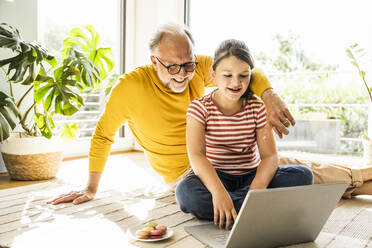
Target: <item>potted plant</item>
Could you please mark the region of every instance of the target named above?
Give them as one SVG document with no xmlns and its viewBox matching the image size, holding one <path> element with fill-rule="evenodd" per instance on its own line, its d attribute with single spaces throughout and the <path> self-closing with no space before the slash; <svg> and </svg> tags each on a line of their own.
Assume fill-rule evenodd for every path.
<svg viewBox="0 0 372 248">
<path fill-rule="evenodd" d="M 77 123 L 67 124 L 61 129 L 54 124 L 53 117 L 60 115 L 65 116 L 71 116 L 84 106 L 84 92 L 97 90 L 112 69 L 114 64 L 110 57 L 111 53 L 110 48 L 99 48 L 100 36 L 90 24 L 80 28 L 73 28 L 67 38 L 63 41 L 62 58 L 60 62 L 37 42 L 28 42 L 23 40 L 17 29 L 3 23 L 0 27 L 0 48 L 10 50 L 14 56 L 0 60 L 0 68 L 4 71 L 5 80 L 9 87 L 9 93 L 0 92 L 0 132 L 1 150 L 5 165 L 12 179 L 23 180 L 36 180 L 52 178 L 56 175 L 62 156 L 63 145 L 57 136 L 58 132 L 65 138 L 73 139 L 78 128 Z M 17 92 L 23 92 L 19 97 L 16 93 L 14 87 L 17 87 Z"/>
<path fill-rule="evenodd" d="M 347 56 L 351 59 L 350 60 L 351 64 L 357 68 L 359 76 L 360 76 L 362 80 L 366 90 L 368 94 L 369 103 L 368 122 L 368 135 L 364 135 L 363 134 L 362 139 L 364 150 L 364 159 L 366 164 L 372 164 L 372 86 L 370 86 L 367 82 L 366 75 L 366 71 L 362 69 L 359 62 L 364 55 L 366 54 L 365 50 L 361 48 L 356 43 L 351 45 L 346 49 Z"/>
</svg>

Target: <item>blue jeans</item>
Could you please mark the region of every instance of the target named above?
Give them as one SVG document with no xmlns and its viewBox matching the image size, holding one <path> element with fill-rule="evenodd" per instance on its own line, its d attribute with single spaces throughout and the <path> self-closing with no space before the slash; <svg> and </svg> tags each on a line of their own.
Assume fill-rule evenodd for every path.
<svg viewBox="0 0 372 248">
<path fill-rule="evenodd" d="M 191 213 L 200 219 L 213 220 L 214 214 L 212 198 L 211 194 L 199 178 L 192 171 L 186 178 L 179 183 L 176 189 L 176 199 L 182 211 L 186 213 Z M 311 170 L 304 166 L 293 164 L 279 167 L 268 187 L 269 188 L 289 187 L 294 186 L 309 185 L 313 184 L 313 175 Z M 216 170 L 217 174 L 232 200 L 236 211 L 239 212 L 250 186 L 256 174 L 256 170 L 250 171 L 249 173 L 242 175 L 232 175 Z"/>
</svg>

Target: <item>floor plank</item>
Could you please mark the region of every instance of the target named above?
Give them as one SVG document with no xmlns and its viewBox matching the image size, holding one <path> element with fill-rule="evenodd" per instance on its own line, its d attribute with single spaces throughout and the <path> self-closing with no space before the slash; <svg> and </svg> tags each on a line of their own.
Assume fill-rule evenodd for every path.
<svg viewBox="0 0 372 248">
<path fill-rule="evenodd" d="M 65 176 L 49 182 L 44 182 L 0 190 L 0 247 L 51 247 L 50 243 L 55 243 L 54 247 L 71 247 L 72 241 L 75 247 L 181 247 L 207 247 L 184 231 L 184 226 L 206 223 L 195 218 L 191 215 L 183 213 L 179 208 L 175 200 L 174 194 L 166 189 L 159 180 L 153 177 L 153 171 L 149 170 L 140 153 L 132 155 L 118 155 L 110 160 L 107 176 L 94 200 L 80 205 L 66 203 L 54 206 L 46 204 L 46 201 L 57 194 L 83 187 L 84 180 L 80 176 L 76 178 L 70 177 L 71 173 L 75 176 L 83 174 L 87 164 L 79 162 L 70 164 Z M 288 246 L 294 248 L 368 247 L 372 248 L 372 197 L 356 197 L 350 200 L 341 200 L 315 242 Z M 154 221 L 172 228 L 174 235 L 167 240 L 155 242 L 141 242 L 128 238 L 127 231 L 129 227 L 143 226 L 149 221 Z M 133 175 L 138 173 L 136 165 L 140 166 L 143 177 L 132 180 Z M 124 161 L 127 168 L 116 167 Z M 128 167 L 133 169 L 132 175 L 128 174 Z M 84 170 L 79 169 L 82 163 Z"/>
</svg>

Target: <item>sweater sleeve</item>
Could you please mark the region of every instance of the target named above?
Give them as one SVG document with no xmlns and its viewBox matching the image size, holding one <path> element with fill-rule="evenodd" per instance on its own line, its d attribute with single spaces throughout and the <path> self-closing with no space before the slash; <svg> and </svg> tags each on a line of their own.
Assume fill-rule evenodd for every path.
<svg viewBox="0 0 372 248">
<path fill-rule="evenodd" d="M 270 82 L 263 72 L 263 71 L 257 68 L 254 68 L 252 72 L 253 72 L 253 80 L 251 86 L 253 93 L 260 97 L 262 97 L 262 94 L 266 89 L 271 88 Z"/>
<path fill-rule="evenodd" d="M 216 86 L 214 80 L 213 82 L 210 74 L 210 70 L 212 65 L 212 57 L 204 55 L 199 55 L 197 56 L 198 64 L 197 69 L 200 73 L 201 76 L 202 74 L 202 79 L 204 83 L 204 87 L 212 87 Z"/>
<path fill-rule="evenodd" d="M 105 109 L 98 122 L 95 131 L 94 135 L 91 141 L 91 144 L 89 156 L 89 171 L 99 172 L 103 171 L 110 152 L 111 145 L 114 143 L 114 138 L 119 128 L 124 124 L 127 119 L 128 113 L 128 104 L 126 104 L 126 97 L 125 76 L 124 76 L 113 89 L 110 96 L 108 101 L 105 106 Z"/>
</svg>

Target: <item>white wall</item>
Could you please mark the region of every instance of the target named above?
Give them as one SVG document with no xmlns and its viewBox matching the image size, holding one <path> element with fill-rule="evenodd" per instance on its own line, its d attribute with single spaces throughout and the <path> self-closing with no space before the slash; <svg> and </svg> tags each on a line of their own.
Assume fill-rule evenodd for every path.
<svg viewBox="0 0 372 248">
<path fill-rule="evenodd" d="M 167 22 L 172 22 L 183 23 L 184 17 L 184 0 L 127 0 L 127 23 L 126 56 L 126 72 L 130 71 L 135 68 L 142 65 L 151 63 L 149 55 L 148 43 L 151 35 L 156 29 L 160 25 Z"/>
<path fill-rule="evenodd" d="M 25 40 L 33 40 L 37 39 L 37 0 L 18 0 L 10 1 L 0 0 L 0 21 L 5 22 L 13 26 L 17 27 Z"/>
</svg>

